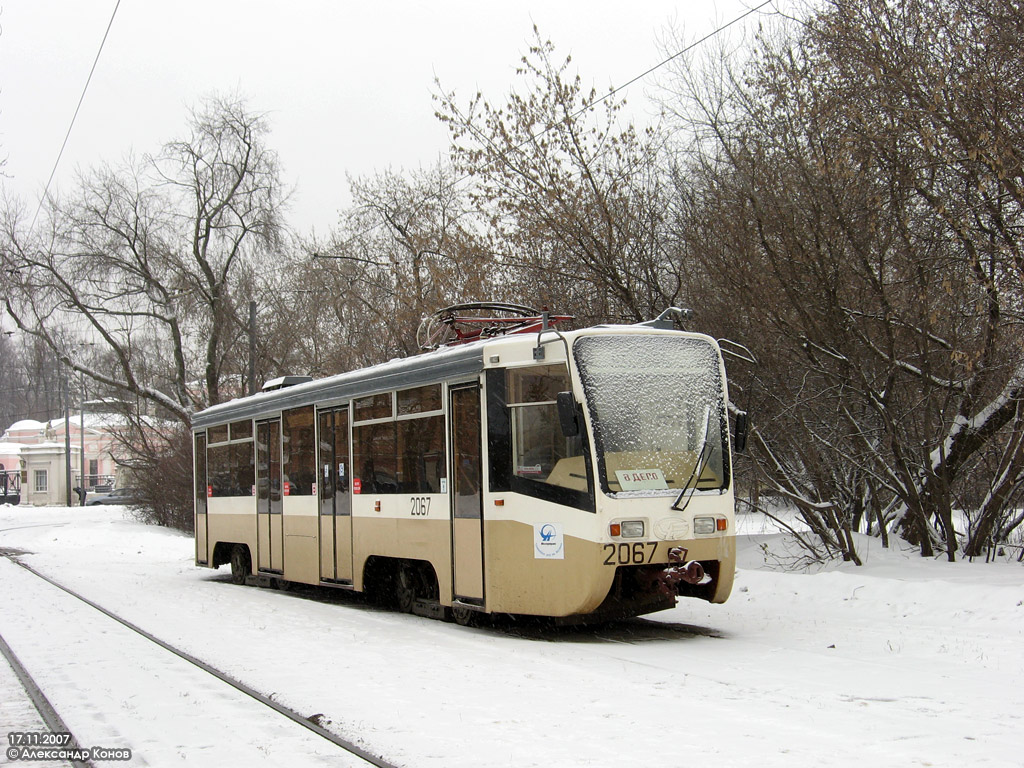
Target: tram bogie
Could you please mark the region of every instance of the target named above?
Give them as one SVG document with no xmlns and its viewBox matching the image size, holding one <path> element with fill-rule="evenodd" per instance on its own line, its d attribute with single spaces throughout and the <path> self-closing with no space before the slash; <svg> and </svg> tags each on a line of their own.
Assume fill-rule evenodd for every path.
<svg viewBox="0 0 1024 768">
<path fill-rule="evenodd" d="M 340 375 L 279 388 L 206 409 L 194 419 L 196 459 L 196 563 L 213 568 L 226 564 L 260 579 L 328 586 L 369 593 L 395 608 L 471 622 L 476 616 L 494 612 L 559 617 L 622 616 L 672 607 L 680 595 L 722 603 L 730 594 L 735 564 L 735 526 L 725 372 L 717 342 L 703 335 L 641 326 L 606 326 L 561 333 L 542 326 L 528 334 L 483 339 Z"/>
</svg>

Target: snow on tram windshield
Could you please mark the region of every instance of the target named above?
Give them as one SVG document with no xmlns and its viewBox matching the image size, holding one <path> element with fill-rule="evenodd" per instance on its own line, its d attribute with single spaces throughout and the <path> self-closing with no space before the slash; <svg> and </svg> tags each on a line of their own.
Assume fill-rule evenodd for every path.
<svg viewBox="0 0 1024 768">
<path fill-rule="evenodd" d="M 573 346 L 592 419 L 603 490 L 613 496 L 666 495 L 688 488 L 699 490 L 724 490 L 728 485 L 727 450 L 723 439 L 726 414 L 718 352 L 710 342 L 699 338 L 662 335 L 621 334 L 582 337 Z"/>
</svg>

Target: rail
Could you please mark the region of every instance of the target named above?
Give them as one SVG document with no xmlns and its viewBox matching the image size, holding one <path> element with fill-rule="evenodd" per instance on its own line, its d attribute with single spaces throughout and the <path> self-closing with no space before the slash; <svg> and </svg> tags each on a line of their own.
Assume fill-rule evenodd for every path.
<svg viewBox="0 0 1024 768">
<path fill-rule="evenodd" d="M 188 662 L 308 730 L 377 768 L 397 768 L 397 766 L 318 725 L 306 717 L 284 706 L 247 685 L 205 662 L 155 636 L 136 625 L 22 562 L 12 552 L 0 550 L 0 554 L 35 576 L 80 601 L 167 651 Z"/>
</svg>

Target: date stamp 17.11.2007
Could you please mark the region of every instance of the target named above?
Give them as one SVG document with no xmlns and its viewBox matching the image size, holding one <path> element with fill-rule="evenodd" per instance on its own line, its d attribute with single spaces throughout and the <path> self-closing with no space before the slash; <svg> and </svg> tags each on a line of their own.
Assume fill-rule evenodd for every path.
<svg viewBox="0 0 1024 768">
<path fill-rule="evenodd" d="M 20 760 L 45 761 L 127 761 L 132 759 L 132 753 L 130 748 L 78 747 L 69 732 L 27 731 L 14 731 L 7 734 L 8 745 L 6 751 L 6 756 L 12 763 Z"/>
</svg>

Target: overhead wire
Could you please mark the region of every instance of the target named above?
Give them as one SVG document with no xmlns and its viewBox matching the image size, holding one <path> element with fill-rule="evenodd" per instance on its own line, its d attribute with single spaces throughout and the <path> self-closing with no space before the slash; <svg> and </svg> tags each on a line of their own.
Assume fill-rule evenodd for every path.
<svg viewBox="0 0 1024 768">
<path fill-rule="evenodd" d="M 762 0 L 764 1 L 723 24 L 624 83 L 616 87 L 561 119 L 546 126 L 536 133 L 532 133 L 523 141 L 498 154 L 499 161 L 516 152 L 552 131 L 559 125 L 573 120 L 675 60 L 696 48 L 751 15 L 766 7 L 774 4 L 777 0 Z M 474 172 L 468 172 L 424 198 L 423 202 L 450 190 L 475 175 Z M 383 222 L 378 223 L 350 237 L 341 244 L 343 248 L 381 227 Z M 344 258 L 313 253 L 313 258 Z M 468 126 L 472 132 L 477 133 L 472 126 Z M 477 137 L 489 143 L 486 137 Z"/>
<path fill-rule="evenodd" d="M 631 79 L 591 102 L 586 104 L 566 117 L 563 121 L 573 120 L 596 106 L 600 104 L 678 58 L 684 55 L 749 16 L 774 3 L 777 0 L 763 0 L 765 1 L 748 10 L 712 31 Z M 557 124 L 553 124 L 546 127 L 537 134 L 533 135 L 514 147 L 505 154 L 520 150 L 524 146 L 532 142 L 554 129 Z"/>
<path fill-rule="evenodd" d="M 117 0 L 93 62 L 78 102 L 52 169 L 41 196 L 29 229 L 30 234 L 34 229 L 41 209 L 49 194 L 49 190 L 64 152 L 67 146 L 69 139 L 98 63 L 116 16 L 121 0 Z"/>
</svg>

